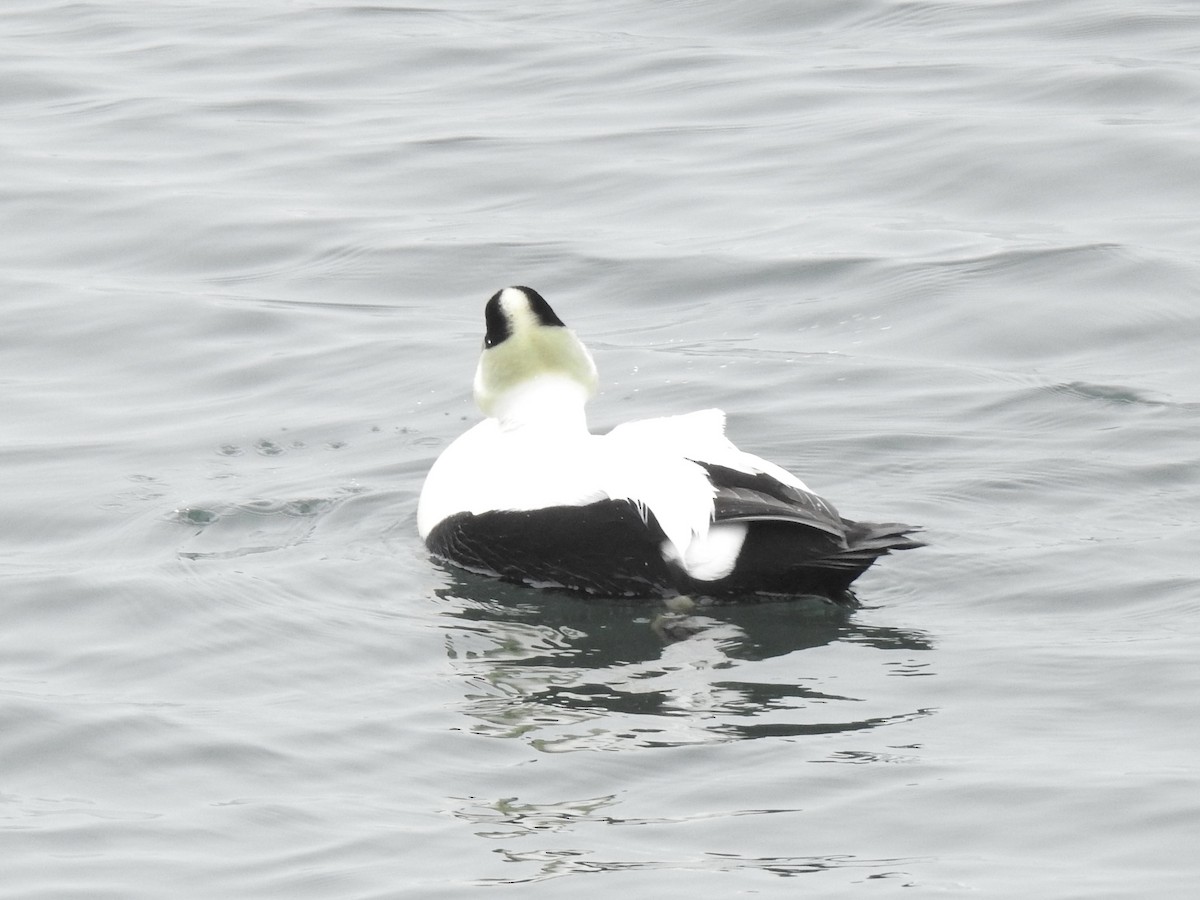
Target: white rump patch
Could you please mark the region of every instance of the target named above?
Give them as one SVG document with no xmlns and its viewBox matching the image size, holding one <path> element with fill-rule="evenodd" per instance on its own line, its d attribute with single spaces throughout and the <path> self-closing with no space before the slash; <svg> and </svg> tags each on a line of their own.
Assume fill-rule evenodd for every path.
<svg viewBox="0 0 1200 900">
<path fill-rule="evenodd" d="M 739 522 L 717 524 L 708 529 L 704 535 L 695 537 L 689 544 L 681 559 L 670 541 L 664 541 L 662 548 L 664 559 L 679 564 L 690 577 L 702 581 L 717 581 L 730 575 L 734 570 L 748 531 L 748 524 Z"/>
</svg>

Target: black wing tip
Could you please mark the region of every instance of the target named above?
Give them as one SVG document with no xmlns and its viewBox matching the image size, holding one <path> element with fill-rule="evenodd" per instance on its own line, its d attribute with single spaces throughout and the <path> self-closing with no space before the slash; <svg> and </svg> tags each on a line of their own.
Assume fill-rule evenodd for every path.
<svg viewBox="0 0 1200 900">
<path fill-rule="evenodd" d="M 847 530 L 847 537 L 852 547 L 857 546 L 884 546 L 890 549 L 913 549 L 918 547 L 927 546 L 927 542 L 909 535 L 923 532 L 923 527 L 902 523 L 878 523 L 843 520 Z"/>
</svg>

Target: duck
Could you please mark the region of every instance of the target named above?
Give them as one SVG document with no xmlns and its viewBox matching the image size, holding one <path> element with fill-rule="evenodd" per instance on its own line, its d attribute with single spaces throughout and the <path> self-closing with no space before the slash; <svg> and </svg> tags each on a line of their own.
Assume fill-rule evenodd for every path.
<svg viewBox="0 0 1200 900">
<path fill-rule="evenodd" d="M 538 291 L 524 285 L 499 289 L 485 304 L 483 349 L 473 378 L 473 396 L 484 418 L 452 442 L 436 458 L 425 479 L 418 501 L 417 530 L 433 558 L 462 570 L 536 588 L 565 589 L 599 598 L 666 599 L 678 597 L 724 600 L 811 596 L 843 607 L 858 605 L 850 585 L 881 556 L 924 545 L 910 535 L 921 529 L 900 523 L 875 524 L 843 518 L 833 505 L 784 468 L 736 447 L 725 434 L 725 414 L 717 408 L 626 422 L 601 435 L 590 432 L 584 407 L 598 389 L 599 375 L 591 353 Z"/>
</svg>

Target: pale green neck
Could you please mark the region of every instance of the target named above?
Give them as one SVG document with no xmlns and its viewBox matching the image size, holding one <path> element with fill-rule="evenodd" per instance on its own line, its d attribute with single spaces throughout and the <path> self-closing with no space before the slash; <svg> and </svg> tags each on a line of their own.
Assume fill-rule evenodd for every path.
<svg viewBox="0 0 1200 900">
<path fill-rule="evenodd" d="M 506 429 L 537 425 L 563 433 L 586 432 L 585 403 L 596 388 L 598 379 L 594 363 L 588 351 L 572 332 L 562 327 L 532 327 L 514 334 L 496 346 L 482 351 L 474 382 L 474 397 L 484 414 L 500 421 Z"/>
</svg>

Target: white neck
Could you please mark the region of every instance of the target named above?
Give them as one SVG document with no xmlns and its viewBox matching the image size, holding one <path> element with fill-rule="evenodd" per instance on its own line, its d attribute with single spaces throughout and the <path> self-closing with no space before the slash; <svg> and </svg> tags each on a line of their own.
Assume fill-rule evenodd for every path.
<svg viewBox="0 0 1200 900">
<path fill-rule="evenodd" d="M 588 433 L 585 406 L 590 392 L 586 386 L 567 376 L 549 373 L 526 380 L 505 393 L 494 402 L 492 413 L 505 431 L 523 428 L 547 429 L 559 434 Z"/>
</svg>

